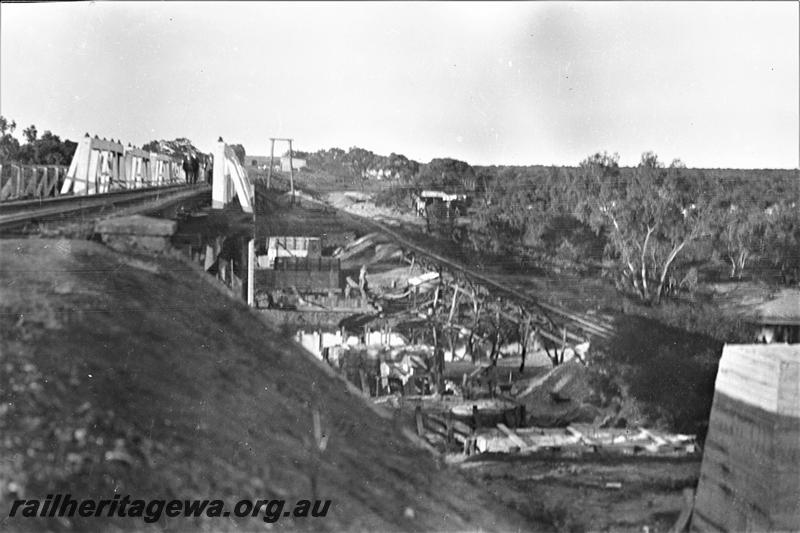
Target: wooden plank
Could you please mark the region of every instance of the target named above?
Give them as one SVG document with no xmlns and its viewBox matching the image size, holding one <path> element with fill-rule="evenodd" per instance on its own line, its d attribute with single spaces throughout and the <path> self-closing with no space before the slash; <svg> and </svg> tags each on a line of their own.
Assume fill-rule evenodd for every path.
<svg viewBox="0 0 800 533">
<path fill-rule="evenodd" d="M 690 488 L 685 488 L 683 491 L 683 506 L 677 519 L 670 530 L 670 533 L 680 533 L 687 531 L 694 506 L 694 491 Z"/>
<path fill-rule="evenodd" d="M 415 407 L 415 421 L 417 433 L 418 436 L 422 436 L 425 433 L 423 417 L 421 407 L 419 405 Z"/>
<path fill-rule="evenodd" d="M 120 154 L 124 152 L 124 146 L 121 144 L 113 141 L 109 141 L 104 139 L 90 139 L 90 146 L 92 150 L 99 150 L 112 152 Z"/>
<path fill-rule="evenodd" d="M 457 420 L 453 419 L 450 423 L 452 427 L 453 431 L 456 436 L 461 436 L 465 437 L 469 436 L 472 431 L 470 427 L 466 424 Z M 426 414 L 426 419 L 436 422 L 447 430 L 448 424 L 447 418 L 443 419 L 438 416 L 434 414 Z"/>
<path fill-rule="evenodd" d="M 497 424 L 497 428 L 501 430 L 515 445 L 520 447 L 520 450 L 523 450 L 529 447 L 529 444 L 521 438 L 512 430 L 502 423 Z"/>
<path fill-rule="evenodd" d="M 566 431 L 572 435 L 579 438 L 579 440 L 584 442 L 585 444 L 593 446 L 597 446 L 599 444 L 584 434 L 571 426 L 567 426 Z"/>
<path fill-rule="evenodd" d="M 641 433 L 653 441 L 654 441 L 657 446 L 665 446 L 669 444 L 667 440 L 661 437 L 656 435 L 650 431 L 644 428 L 640 428 L 640 433 Z"/>
<path fill-rule="evenodd" d="M 359 369 L 359 374 L 362 392 L 369 397 L 370 395 L 370 390 L 367 378 L 367 374 L 363 369 Z"/>
<path fill-rule="evenodd" d="M 149 159 L 151 153 L 142 149 L 133 147 L 125 148 L 125 154 L 141 158 Z"/>
</svg>

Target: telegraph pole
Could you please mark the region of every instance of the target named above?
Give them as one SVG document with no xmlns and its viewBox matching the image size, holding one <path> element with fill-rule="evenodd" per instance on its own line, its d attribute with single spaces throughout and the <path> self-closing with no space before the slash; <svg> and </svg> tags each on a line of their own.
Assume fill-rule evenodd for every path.
<svg viewBox="0 0 800 533">
<path fill-rule="evenodd" d="M 294 177 L 293 160 L 293 152 L 292 145 L 293 139 L 289 138 L 270 138 L 271 143 L 270 158 L 270 168 L 268 169 L 267 186 L 269 189 L 274 157 L 274 149 L 275 141 L 284 141 L 288 142 L 289 148 L 289 157 L 290 179 L 290 186 L 292 198 L 291 202 L 293 206 L 295 199 L 295 193 L 293 177 Z"/>
</svg>

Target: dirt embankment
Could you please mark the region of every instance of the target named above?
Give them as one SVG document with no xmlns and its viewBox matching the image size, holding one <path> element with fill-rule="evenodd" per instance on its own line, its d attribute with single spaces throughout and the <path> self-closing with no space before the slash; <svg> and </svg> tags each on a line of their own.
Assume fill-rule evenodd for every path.
<svg viewBox="0 0 800 533">
<path fill-rule="evenodd" d="M 379 416 L 341 381 L 323 371 L 306 353 L 182 262 L 173 258 L 125 257 L 87 240 L 0 240 L 0 514 L 0 530 L 153 530 L 137 518 L 47 519 L 7 519 L 11 499 L 69 492 L 73 498 L 111 498 L 115 493 L 138 498 L 220 498 L 230 507 L 240 499 L 332 499 L 332 506 L 326 519 L 280 519 L 280 529 L 389 531 L 542 530 L 545 525 L 527 522 L 403 437 L 397 422 Z M 201 520 L 161 517 L 160 530 L 259 531 L 266 527 L 262 519 L 206 518 Z M 315 453 L 311 406 L 317 406 L 328 447 Z M 312 477 L 316 480 L 316 495 L 312 495 Z"/>
</svg>

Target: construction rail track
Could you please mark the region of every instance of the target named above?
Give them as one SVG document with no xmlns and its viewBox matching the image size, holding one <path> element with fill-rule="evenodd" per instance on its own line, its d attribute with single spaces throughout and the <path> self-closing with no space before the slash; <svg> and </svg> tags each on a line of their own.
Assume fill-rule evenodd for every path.
<svg viewBox="0 0 800 533">
<path fill-rule="evenodd" d="M 539 334 L 557 344 L 574 346 L 589 341 L 593 338 L 609 338 L 614 335 L 613 318 L 598 316 L 589 316 L 572 312 L 559 306 L 540 301 L 540 299 L 503 284 L 489 276 L 436 253 L 411 241 L 381 222 L 350 212 L 334 208 L 349 216 L 375 228 L 375 230 L 388 236 L 403 249 L 421 258 L 426 258 L 428 262 L 444 268 L 457 277 L 469 280 L 473 283 L 490 289 L 497 295 L 524 308 L 527 312 L 540 318 L 541 327 Z M 506 318 L 516 321 L 518 318 L 504 314 Z M 315 199 L 316 202 L 329 207 L 333 207 Z"/>
<path fill-rule="evenodd" d="M 573 332 L 581 331 L 583 335 L 579 336 L 567 334 L 573 342 L 585 342 L 591 337 L 600 337 L 609 338 L 613 333 L 613 328 L 610 324 L 591 319 L 571 312 L 558 306 L 542 302 L 534 297 L 502 284 L 488 276 L 467 267 L 411 242 L 382 223 L 367 219 L 363 219 L 394 239 L 402 247 L 413 252 L 417 255 L 425 257 L 437 264 L 445 267 L 449 270 L 491 289 L 508 300 L 521 304 L 528 309 L 535 308 L 553 326 L 569 326 Z M 550 340 L 561 342 L 557 337 L 552 336 Z"/>
<path fill-rule="evenodd" d="M 175 185 L 115 191 L 106 193 L 86 195 L 70 195 L 31 200 L 8 201 L 0 203 L 0 233 L 21 228 L 31 224 L 46 222 L 65 221 L 75 217 L 97 213 L 112 208 L 128 207 L 151 202 L 161 203 L 210 191 L 209 187 L 204 184 L 193 185 L 180 184 Z"/>
</svg>

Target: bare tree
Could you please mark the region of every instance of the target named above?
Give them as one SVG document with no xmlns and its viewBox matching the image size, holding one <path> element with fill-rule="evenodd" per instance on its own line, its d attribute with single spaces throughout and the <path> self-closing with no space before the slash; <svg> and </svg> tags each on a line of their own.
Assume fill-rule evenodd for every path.
<svg viewBox="0 0 800 533">
<path fill-rule="evenodd" d="M 623 176 L 618 168 L 618 155 L 596 154 L 582 162 L 577 186 L 581 189 L 578 210 L 584 220 L 597 231 L 606 230 L 609 239 L 608 250 L 618 258 L 625 274 L 642 300 L 659 302 L 668 280 L 668 276 L 676 260 L 689 244 L 707 234 L 713 196 L 713 191 L 687 178 L 681 164 L 665 168 L 652 152 L 645 152 L 631 176 Z"/>
</svg>

